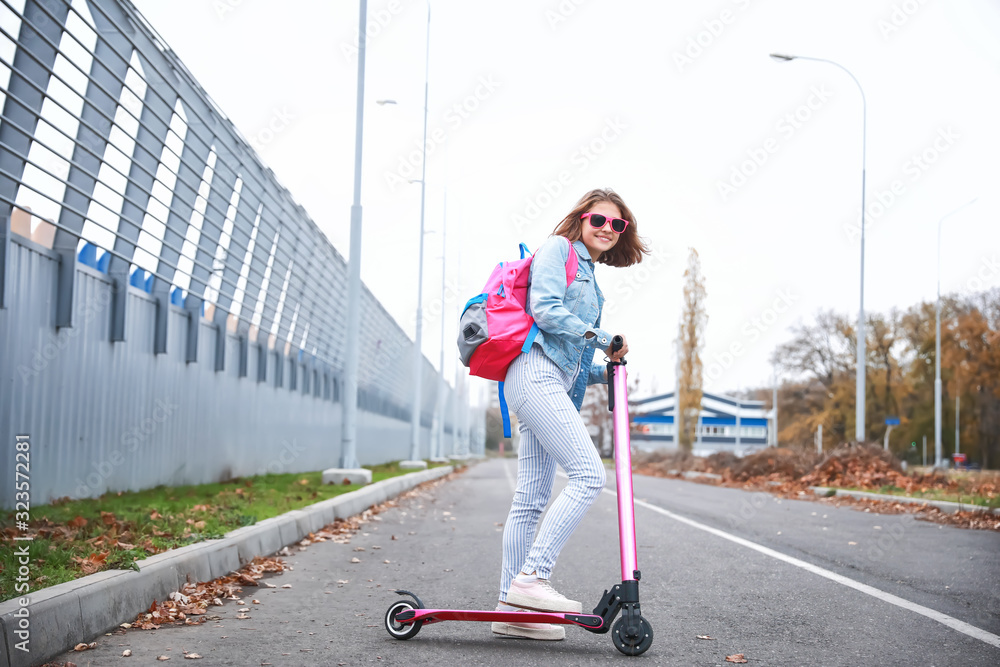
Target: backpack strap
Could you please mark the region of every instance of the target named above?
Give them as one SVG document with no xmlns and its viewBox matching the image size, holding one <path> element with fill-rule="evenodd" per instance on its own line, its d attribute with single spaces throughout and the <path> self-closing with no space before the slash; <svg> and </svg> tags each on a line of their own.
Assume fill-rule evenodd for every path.
<svg viewBox="0 0 1000 667">
<path fill-rule="evenodd" d="M 511 427 L 508 407 L 504 395 L 504 381 L 498 381 L 498 390 L 501 414 L 503 425 L 503 433 L 505 438 L 511 438 Z"/>
<path fill-rule="evenodd" d="M 572 241 L 567 238 L 569 245 L 569 255 L 567 259 L 566 268 L 567 288 L 574 280 L 579 267 L 579 260 Z"/>
<path fill-rule="evenodd" d="M 508 407 L 504 395 L 504 381 L 498 381 L 498 391 L 503 428 L 504 438 L 510 438 L 512 434 Z M 569 253 L 566 265 L 567 288 L 573 281 L 579 268 L 579 260 L 572 242 L 567 238 L 569 245 Z M 537 324 L 533 322 L 523 345 L 520 351 L 528 353 L 539 331 Z M 522 243 L 520 248 L 523 260 L 528 248 Z"/>
</svg>

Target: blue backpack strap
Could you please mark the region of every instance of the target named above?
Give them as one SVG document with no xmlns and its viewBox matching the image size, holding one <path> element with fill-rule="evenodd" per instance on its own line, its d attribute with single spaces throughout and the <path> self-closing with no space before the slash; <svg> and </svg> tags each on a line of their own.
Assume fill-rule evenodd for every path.
<svg viewBox="0 0 1000 667">
<path fill-rule="evenodd" d="M 529 352 L 534 340 L 538 333 L 539 329 L 537 323 L 533 322 L 531 327 L 528 333 L 524 343 L 522 346 L 521 351 L 525 353 Z"/>
<path fill-rule="evenodd" d="M 504 437 L 509 438 L 511 437 L 511 428 L 508 408 L 504 394 L 504 381 L 498 381 L 498 390 Z"/>
<path fill-rule="evenodd" d="M 520 254 L 520 258 L 523 259 L 527 256 L 531 255 L 530 251 L 524 243 L 519 243 Z"/>
</svg>

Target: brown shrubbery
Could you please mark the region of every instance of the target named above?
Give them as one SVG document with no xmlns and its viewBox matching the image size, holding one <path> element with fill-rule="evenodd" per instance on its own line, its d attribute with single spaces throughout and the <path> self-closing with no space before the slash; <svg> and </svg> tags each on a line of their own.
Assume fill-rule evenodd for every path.
<svg viewBox="0 0 1000 667">
<path fill-rule="evenodd" d="M 679 476 L 686 472 L 710 473 L 696 481 L 742 488 L 763 490 L 790 498 L 814 499 L 809 487 L 833 487 L 874 491 L 886 490 L 905 495 L 939 491 L 950 494 L 996 498 L 1000 490 L 1000 478 L 995 474 L 970 475 L 956 478 L 939 473 L 923 474 L 906 474 L 895 457 L 878 446 L 852 443 L 846 443 L 824 455 L 810 451 L 782 448 L 768 448 L 740 458 L 728 453 L 718 453 L 704 458 L 680 451 L 639 452 L 633 458 L 635 473 L 666 477 Z M 966 512 L 947 514 L 919 505 L 903 505 L 888 501 L 867 501 L 862 504 L 873 512 L 881 505 L 899 506 L 893 511 L 912 511 L 921 513 L 921 518 L 971 527 L 1000 529 L 1000 522 L 987 520 L 988 515 Z"/>
</svg>

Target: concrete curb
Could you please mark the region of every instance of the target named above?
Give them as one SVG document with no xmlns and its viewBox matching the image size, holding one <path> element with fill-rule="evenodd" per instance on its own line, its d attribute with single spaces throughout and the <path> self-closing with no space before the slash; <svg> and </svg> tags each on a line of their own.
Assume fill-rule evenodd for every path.
<svg viewBox="0 0 1000 667">
<path fill-rule="evenodd" d="M 206 581 L 230 573 L 255 557 L 271 554 L 340 518 L 353 516 L 425 482 L 445 476 L 454 470 L 454 466 L 444 466 L 398 476 L 372 484 L 364 488 L 232 531 L 223 538 L 201 542 L 154 555 L 138 563 L 139 572 L 122 570 L 105 571 L 30 593 L 27 619 L 14 615 L 22 608 L 17 597 L 0 604 L 0 667 L 27 667 L 40 664 L 71 649 L 79 642 L 112 630 L 148 608 L 152 600 L 162 600 L 188 581 Z M 16 644 L 22 640 L 16 633 L 27 620 L 30 636 L 30 653 L 17 649 Z"/>
<path fill-rule="evenodd" d="M 867 499 L 885 501 L 890 501 L 931 506 L 939 509 L 944 512 L 953 513 L 960 511 L 982 512 L 1000 515 L 1000 508 L 992 508 L 970 504 L 933 500 L 903 496 L 837 489 L 826 487 L 809 487 L 810 491 L 817 495 L 830 497 L 835 496 L 848 496 L 861 499 Z"/>
</svg>

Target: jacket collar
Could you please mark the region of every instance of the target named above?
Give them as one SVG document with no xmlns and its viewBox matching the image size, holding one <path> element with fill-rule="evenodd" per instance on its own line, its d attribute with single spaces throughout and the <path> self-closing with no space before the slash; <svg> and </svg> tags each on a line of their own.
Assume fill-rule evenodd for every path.
<svg viewBox="0 0 1000 667">
<path fill-rule="evenodd" d="M 587 261 L 593 265 L 594 263 L 590 255 L 589 251 L 585 245 L 582 240 L 578 240 L 571 245 L 575 248 L 580 259 Z"/>
</svg>

